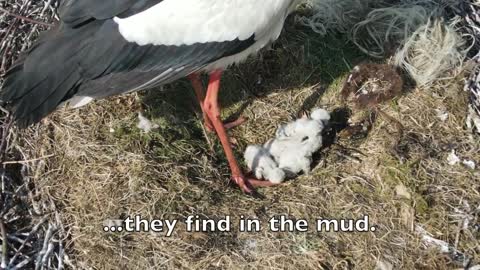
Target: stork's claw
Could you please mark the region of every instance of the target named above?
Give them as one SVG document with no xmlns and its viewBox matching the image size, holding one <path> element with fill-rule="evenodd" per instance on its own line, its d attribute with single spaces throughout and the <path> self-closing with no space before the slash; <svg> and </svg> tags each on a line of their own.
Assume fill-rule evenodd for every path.
<svg viewBox="0 0 480 270">
<path fill-rule="evenodd" d="M 254 178 L 248 178 L 243 175 L 239 175 L 237 176 L 232 176 L 232 180 L 246 193 L 256 198 L 262 199 L 263 197 L 264 196 L 257 192 L 255 188 L 260 187 L 272 187 L 278 185 L 268 181 L 259 180 Z"/>
<path fill-rule="evenodd" d="M 255 179 L 248 179 L 248 182 L 254 187 L 273 187 L 278 185 L 280 184 L 270 182 L 270 181 L 259 180 Z"/>
<path fill-rule="evenodd" d="M 250 183 L 246 177 L 242 175 L 238 175 L 236 176 L 232 176 L 232 180 L 239 186 L 241 190 L 248 194 L 251 194 L 254 190 Z"/>
</svg>

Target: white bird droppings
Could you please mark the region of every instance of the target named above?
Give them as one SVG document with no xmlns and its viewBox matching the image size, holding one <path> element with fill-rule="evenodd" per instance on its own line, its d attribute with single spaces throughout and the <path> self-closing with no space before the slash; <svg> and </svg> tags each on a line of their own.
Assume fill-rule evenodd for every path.
<svg viewBox="0 0 480 270">
<path fill-rule="evenodd" d="M 455 150 L 452 150 L 450 154 L 448 155 L 447 160 L 448 164 L 453 166 L 454 165 L 458 164 L 461 160 L 460 159 L 456 154 Z"/>
<path fill-rule="evenodd" d="M 476 168 L 476 162 L 472 160 L 464 159 L 461 158 L 457 155 L 455 150 L 452 150 L 450 154 L 448 155 L 447 160 L 448 164 L 453 166 L 458 164 L 460 163 L 472 170 L 475 170 Z"/>
<path fill-rule="evenodd" d="M 476 163 L 474 161 L 470 160 L 463 160 L 462 163 L 464 165 L 470 169 L 473 170 L 477 169 L 476 168 Z"/>
<path fill-rule="evenodd" d="M 159 127 L 159 125 L 152 123 L 150 120 L 143 116 L 141 112 L 139 112 L 138 115 L 139 122 L 137 125 L 137 127 L 143 131 L 143 132 L 148 133 L 155 129 Z"/>
<path fill-rule="evenodd" d="M 437 117 L 438 118 L 443 122 L 445 122 L 448 118 L 449 117 L 449 113 L 443 110 L 439 109 L 435 109 L 435 110 Z"/>
</svg>

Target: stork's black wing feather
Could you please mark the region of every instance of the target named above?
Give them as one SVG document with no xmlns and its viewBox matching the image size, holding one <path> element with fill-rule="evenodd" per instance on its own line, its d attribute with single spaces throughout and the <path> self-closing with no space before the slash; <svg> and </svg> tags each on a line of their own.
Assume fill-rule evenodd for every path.
<svg viewBox="0 0 480 270">
<path fill-rule="evenodd" d="M 253 34 L 250 39 L 221 42 L 200 43 L 189 45 L 147 45 L 141 46 L 126 40 L 121 36 L 117 25 L 111 18 L 121 14 L 133 14 L 162 1 L 156 0 L 72 0 L 65 3 L 62 8 L 60 25 L 46 33 L 32 49 L 7 74 L 4 86 L 0 92 L 0 100 L 10 105 L 13 115 L 19 126 L 26 126 L 38 121 L 53 111 L 63 102 L 74 96 L 104 97 L 135 90 L 151 88 L 188 75 L 223 57 L 235 54 L 247 48 L 255 42 Z"/>
<path fill-rule="evenodd" d="M 98 20 L 105 20 L 116 16 L 133 14 L 148 8 L 163 1 L 164 0 L 67 0 L 62 2 L 59 8 L 59 14 L 63 22 L 73 27 L 75 27 L 93 19 Z"/>
</svg>

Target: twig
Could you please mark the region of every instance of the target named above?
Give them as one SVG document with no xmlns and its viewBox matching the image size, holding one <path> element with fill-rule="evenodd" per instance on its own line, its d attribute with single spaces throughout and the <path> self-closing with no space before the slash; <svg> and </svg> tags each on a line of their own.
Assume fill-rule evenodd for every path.
<svg viewBox="0 0 480 270">
<path fill-rule="evenodd" d="M 33 162 L 46 159 L 54 156 L 54 154 L 50 154 L 52 155 L 49 155 L 33 159 L 18 161 L 8 161 L 2 162 L 2 165 L 21 164 L 29 163 Z"/>
<path fill-rule="evenodd" d="M 36 188 L 32 185 L 32 188 L 27 188 L 27 193 L 28 191 L 27 195 L 30 200 L 33 210 L 34 213 L 38 215 L 42 215 L 42 211 L 40 207 L 37 202 L 36 198 L 38 195 Z M 27 184 L 27 187 L 31 183 L 32 183 L 32 179 L 30 176 L 28 172 L 29 167 L 24 164 L 21 170 L 21 174 L 23 178 Z M 41 171 L 45 164 L 44 160 L 41 160 L 41 161 L 37 163 L 37 167 L 34 174 L 34 178 L 33 179 L 38 179 L 40 175 Z M 21 155 L 25 156 L 23 153 Z"/>
<path fill-rule="evenodd" d="M 18 19 L 32 23 L 45 26 L 47 27 L 51 27 L 54 25 L 52 24 L 51 24 L 43 22 L 28 18 L 28 17 L 23 16 L 16 14 L 13 13 L 9 11 L 2 8 L 0 8 L 0 12 L 2 12 L 10 16 L 12 16 Z"/>
<path fill-rule="evenodd" d="M 0 217 L 0 229 L 2 237 L 2 254 L 0 268 L 2 269 L 6 269 L 7 267 L 7 235 L 4 223 L 2 217 Z"/>
<path fill-rule="evenodd" d="M 0 162 L 3 162 L 5 158 L 6 155 L 5 150 L 7 147 L 8 142 L 7 138 L 11 127 L 13 123 L 12 119 L 9 115 L 2 126 L 2 134 L 0 146 Z"/>
<path fill-rule="evenodd" d="M 43 269 L 43 266 L 47 264 L 47 261 L 50 265 L 50 260 L 49 260 L 53 252 L 55 246 L 54 244 L 50 242 L 48 245 L 48 247 L 42 259 L 42 261 L 41 265 L 42 265 L 41 269 Z M 50 267 L 47 268 L 50 269 Z"/>
<path fill-rule="evenodd" d="M 64 261 L 66 256 L 65 251 L 63 244 L 63 240 L 65 239 L 65 229 L 61 220 L 60 215 L 53 201 L 50 196 L 49 200 L 51 205 L 51 209 L 55 212 L 55 217 L 56 225 L 58 229 L 58 250 L 57 254 L 58 258 L 58 262 L 57 269 L 59 270 L 63 270 L 64 268 Z"/>
<path fill-rule="evenodd" d="M 39 17 L 42 17 L 47 9 L 51 6 L 53 0 L 48 0 L 48 1 L 45 5 L 41 12 L 40 11 Z M 38 24 L 37 24 L 33 26 L 33 28 L 27 37 L 27 40 L 31 40 L 31 39 L 33 35 L 37 30 L 38 26 Z M 31 43 L 29 42 L 25 42 L 22 47 L 21 50 L 22 51 L 26 50 L 29 45 L 30 47 Z"/>
<path fill-rule="evenodd" d="M 35 270 L 40 270 L 48 259 L 48 255 L 50 255 L 53 250 L 53 246 L 50 245 L 50 241 L 53 235 L 56 228 L 50 224 L 49 223 L 48 227 L 44 240 L 42 250 L 38 253 L 36 262 L 35 266 Z"/>
<path fill-rule="evenodd" d="M 352 156 L 345 154 L 338 150 L 335 150 L 335 153 L 340 156 L 344 158 L 357 164 L 360 164 L 362 160 L 357 157 Z"/>
<path fill-rule="evenodd" d="M 28 241 L 29 241 L 38 230 L 43 223 L 45 223 L 48 217 L 49 216 L 44 216 L 40 221 L 39 223 L 34 226 L 28 235 L 25 240 L 25 243 L 21 245 L 13 257 L 11 258 L 9 263 L 7 267 L 9 268 L 13 266 L 13 264 L 18 257 Z"/>
<path fill-rule="evenodd" d="M 29 257 L 25 259 L 18 264 L 14 266 L 9 268 L 9 270 L 11 270 L 24 269 L 24 265 L 25 266 L 33 260 L 31 259 L 33 258 Z"/>
<path fill-rule="evenodd" d="M 58 261 L 58 265 L 57 269 L 59 270 L 63 270 L 64 268 L 64 260 L 65 252 L 63 247 L 63 243 L 62 239 L 59 239 L 59 244 Z"/>
<path fill-rule="evenodd" d="M 0 106 L 0 111 L 1 111 L 7 115 L 11 114 L 10 113 L 9 110 L 8 110 L 2 106 Z"/>
<path fill-rule="evenodd" d="M 347 147 L 339 143 L 335 143 L 335 145 L 336 145 L 342 148 L 342 149 L 355 152 L 365 157 L 369 157 L 366 154 L 359 150 L 354 148 Z"/>
<path fill-rule="evenodd" d="M 9 239 L 20 244 L 22 244 L 26 242 L 22 239 L 16 236 L 12 235 L 8 235 L 7 238 L 8 239 Z M 28 243 L 26 243 L 27 246 L 32 246 Z"/>
</svg>

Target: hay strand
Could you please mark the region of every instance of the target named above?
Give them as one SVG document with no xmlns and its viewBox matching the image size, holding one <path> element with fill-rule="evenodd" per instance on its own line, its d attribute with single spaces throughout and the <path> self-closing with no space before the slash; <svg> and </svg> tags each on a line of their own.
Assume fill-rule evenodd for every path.
<svg viewBox="0 0 480 270">
<path fill-rule="evenodd" d="M 431 86 L 433 82 L 451 77 L 451 72 L 456 70 L 462 66 L 465 59 L 466 59 L 468 50 L 464 49 L 466 44 L 456 29 L 454 23 L 447 25 L 441 20 L 432 20 L 427 23 L 416 30 L 396 54 L 394 61 L 396 65 L 403 67 L 418 84 L 423 87 Z"/>
</svg>

